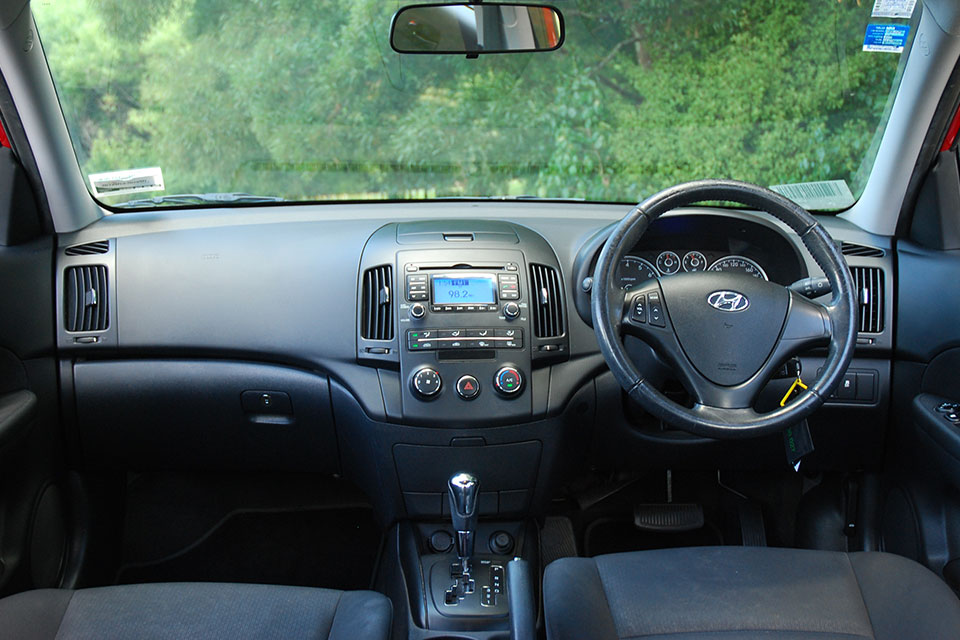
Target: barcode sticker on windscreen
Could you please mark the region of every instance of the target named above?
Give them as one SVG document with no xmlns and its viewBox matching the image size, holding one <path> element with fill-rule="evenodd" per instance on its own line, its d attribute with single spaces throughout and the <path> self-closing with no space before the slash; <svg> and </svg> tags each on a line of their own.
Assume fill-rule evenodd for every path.
<svg viewBox="0 0 960 640">
<path fill-rule="evenodd" d="M 769 188 L 807 209 L 816 210 L 825 210 L 844 209 L 851 206 L 855 203 L 855 199 L 847 184 L 844 180 L 823 181 L 776 185 Z"/>
<path fill-rule="evenodd" d="M 871 16 L 874 17 L 899 18 L 910 18 L 915 8 L 916 0 L 875 0 Z"/>
<path fill-rule="evenodd" d="M 163 191 L 165 188 L 161 169 L 158 167 L 146 168 L 98 173 L 89 175 L 90 184 L 94 196 L 103 196 L 120 195 L 150 191 Z"/>
</svg>

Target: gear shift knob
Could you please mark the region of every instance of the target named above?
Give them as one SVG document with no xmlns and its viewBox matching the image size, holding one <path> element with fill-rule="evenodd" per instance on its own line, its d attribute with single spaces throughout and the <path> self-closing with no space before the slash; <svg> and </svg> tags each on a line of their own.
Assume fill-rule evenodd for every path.
<svg viewBox="0 0 960 640">
<path fill-rule="evenodd" d="M 474 550 L 474 536 L 477 523 L 478 511 L 479 480 L 474 476 L 465 472 L 461 472 L 452 476 L 448 482 L 448 492 L 453 526 L 457 533 L 456 538 L 457 553 L 464 571 L 469 571 L 469 562 Z"/>
</svg>

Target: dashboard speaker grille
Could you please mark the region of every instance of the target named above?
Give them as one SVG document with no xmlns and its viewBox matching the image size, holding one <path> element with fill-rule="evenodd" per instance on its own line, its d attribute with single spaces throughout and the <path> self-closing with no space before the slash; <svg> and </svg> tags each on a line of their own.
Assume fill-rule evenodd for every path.
<svg viewBox="0 0 960 640">
<path fill-rule="evenodd" d="M 847 242 L 841 242 L 841 250 L 843 255 L 863 257 L 882 257 L 885 255 L 883 250 L 878 248 Z"/>
<path fill-rule="evenodd" d="M 530 271 L 531 300 L 535 335 L 539 338 L 559 337 L 564 334 L 563 302 L 559 279 L 556 270 L 545 265 L 531 264 Z"/>
<path fill-rule="evenodd" d="M 109 251 L 109 240 L 104 240 L 95 242 L 71 246 L 65 250 L 65 254 L 70 256 L 105 254 Z"/>
<path fill-rule="evenodd" d="M 872 267 L 852 267 L 851 271 L 857 291 L 858 303 L 858 309 L 859 331 L 865 333 L 882 333 L 884 326 L 884 273 L 880 268 Z"/>
<path fill-rule="evenodd" d="M 392 267 L 387 264 L 365 270 L 363 281 L 362 304 L 361 306 L 362 328 L 361 334 L 364 339 L 377 340 L 393 340 L 392 295 Z"/>
<path fill-rule="evenodd" d="M 64 273 L 64 314 L 66 331 L 73 332 L 101 331 L 108 329 L 109 317 L 107 267 L 102 265 L 68 267 Z"/>
</svg>

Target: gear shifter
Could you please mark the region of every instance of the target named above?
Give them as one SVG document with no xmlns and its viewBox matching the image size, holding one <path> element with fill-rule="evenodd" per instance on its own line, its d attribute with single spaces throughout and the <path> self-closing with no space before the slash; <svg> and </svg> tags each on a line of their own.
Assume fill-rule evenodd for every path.
<svg viewBox="0 0 960 640">
<path fill-rule="evenodd" d="M 456 548 L 462 574 L 469 580 L 474 543 L 478 512 L 477 508 L 479 489 L 479 480 L 474 476 L 465 472 L 460 472 L 452 476 L 448 482 L 448 490 L 453 527 L 456 532 Z"/>
</svg>

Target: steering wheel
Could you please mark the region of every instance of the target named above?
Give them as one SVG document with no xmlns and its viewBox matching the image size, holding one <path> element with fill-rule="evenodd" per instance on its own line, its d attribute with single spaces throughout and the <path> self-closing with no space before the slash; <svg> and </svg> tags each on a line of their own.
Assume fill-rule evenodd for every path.
<svg viewBox="0 0 960 640">
<path fill-rule="evenodd" d="M 837 386 L 852 357 L 856 335 L 854 283 L 845 260 L 827 231 L 802 207 L 766 188 L 732 180 L 706 180 L 680 184 L 652 196 L 631 209 L 606 240 L 595 268 L 591 312 L 600 348 L 609 368 L 628 395 L 649 413 L 669 424 L 696 435 L 726 439 L 751 437 L 778 431 L 801 421 L 818 409 Z M 780 285 L 747 275 L 716 272 L 681 273 L 661 280 L 649 280 L 628 291 L 621 291 L 615 275 L 620 261 L 658 217 L 673 209 L 705 201 L 733 202 L 770 213 L 795 231 L 827 277 L 834 295 L 827 305 L 818 304 Z M 759 413 L 753 406 L 770 376 L 796 353 L 823 343 L 830 347 L 820 376 L 787 405 L 767 413 Z M 690 409 L 669 399 L 640 374 L 621 341 L 624 334 L 636 336 L 648 344 L 671 364 L 696 403 Z"/>
</svg>

